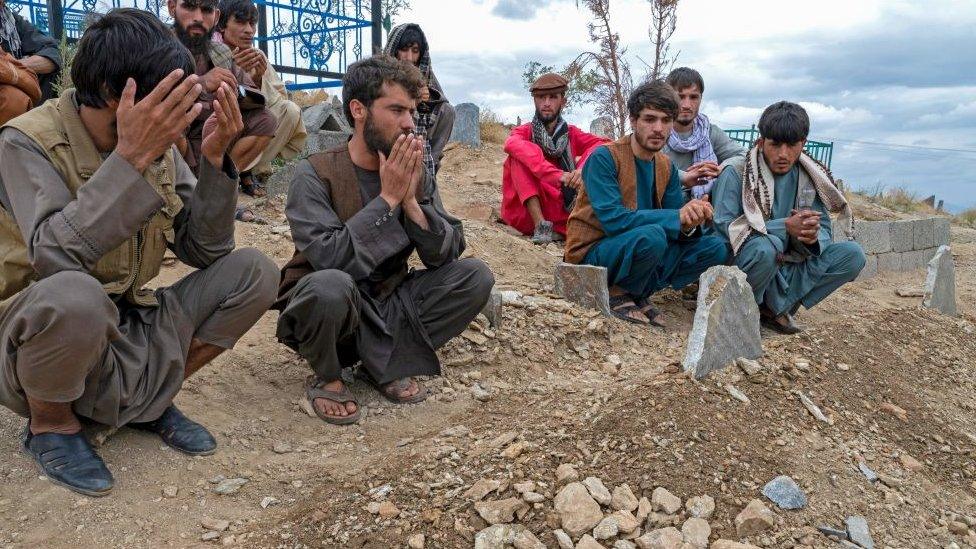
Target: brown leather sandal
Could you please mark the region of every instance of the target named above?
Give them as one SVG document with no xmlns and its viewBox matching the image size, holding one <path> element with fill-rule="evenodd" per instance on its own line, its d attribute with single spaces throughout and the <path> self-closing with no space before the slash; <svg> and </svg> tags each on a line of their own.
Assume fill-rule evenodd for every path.
<svg viewBox="0 0 976 549">
<path fill-rule="evenodd" d="M 319 418 L 328 423 L 336 425 L 348 425 L 356 423 L 361 419 L 362 411 L 362 407 L 351 392 L 345 385 L 341 391 L 335 391 L 323 388 L 323 385 L 326 383 L 314 376 L 310 376 L 306 379 L 305 386 L 306 396 L 313 410 Z M 356 411 L 350 415 L 342 416 L 336 416 L 322 413 L 319 408 L 314 405 L 315 400 L 320 398 L 330 400 L 343 405 L 349 402 L 356 404 Z"/>
</svg>

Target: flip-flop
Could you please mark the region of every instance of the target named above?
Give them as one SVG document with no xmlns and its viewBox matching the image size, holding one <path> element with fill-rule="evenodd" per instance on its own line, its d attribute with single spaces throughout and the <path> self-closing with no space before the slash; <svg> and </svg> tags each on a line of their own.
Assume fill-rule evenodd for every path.
<svg viewBox="0 0 976 549">
<path fill-rule="evenodd" d="M 633 318 L 629 313 L 638 312 L 643 313 L 640 308 L 632 297 L 626 294 L 622 294 L 618 296 L 612 296 L 609 301 L 610 311 L 613 316 L 624 321 L 636 324 L 644 325 L 648 325 L 650 321 Z"/>
<path fill-rule="evenodd" d="M 238 206 L 235 212 L 235 220 L 243 222 L 264 225 L 269 224 L 267 220 L 264 218 L 255 214 L 251 209 L 244 206 Z"/>
<path fill-rule="evenodd" d="M 335 391 L 323 388 L 324 383 L 319 380 L 314 376 L 310 376 L 306 379 L 305 386 L 305 390 L 308 401 L 316 415 L 325 422 L 336 425 L 350 425 L 358 422 L 361 417 L 362 407 L 348 388 L 344 385 L 342 391 Z M 356 410 L 353 414 L 344 416 L 336 416 L 322 413 L 319 408 L 314 405 L 314 401 L 320 398 L 326 399 L 344 405 L 349 402 L 356 404 Z"/>
<path fill-rule="evenodd" d="M 663 328 L 667 325 L 660 319 L 662 315 L 661 312 L 654 307 L 649 298 L 641 298 L 633 300 L 640 310 L 649 320 L 649 323 L 654 326 Z"/>
<path fill-rule="evenodd" d="M 372 385 L 381 395 L 391 402 L 398 404 L 415 404 L 423 401 L 427 399 L 429 395 L 428 389 L 421 383 L 411 378 L 402 378 L 386 384 L 382 385 L 375 382 L 369 374 L 360 374 L 358 375 Z M 412 380 L 418 387 L 418 393 L 409 397 L 400 397 L 395 394 L 388 389 L 395 388 L 401 390 L 405 389 Z"/>
<path fill-rule="evenodd" d="M 240 190 L 245 194 L 256 198 L 265 197 L 267 193 L 263 185 L 258 180 L 256 177 L 249 175 L 242 175 L 240 179 Z"/>
</svg>

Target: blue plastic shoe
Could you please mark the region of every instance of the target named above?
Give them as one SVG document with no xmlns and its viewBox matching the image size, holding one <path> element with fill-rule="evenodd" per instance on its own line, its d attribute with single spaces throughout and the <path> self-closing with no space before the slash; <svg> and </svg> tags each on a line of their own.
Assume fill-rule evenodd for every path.
<svg viewBox="0 0 976 549">
<path fill-rule="evenodd" d="M 22 450 L 33 458 L 41 470 L 51 482 L 83 495 L 94 497 L 106 496 L 114 487 L 114 478 L 103 461 L 94 450 L 83 433 L 68 435 L 54 433 L 32 434 L 28 425 L 22 439 Z"/>
<path fill-rule="evenodd" d="M 215 439 L 208 430 L 201 425 L 189 419 L 178 410 L 175 406 L 171 404 L 157 420 L 143 423 L 129 423 L 130 427 L 158 434 L 167 445 L 183 453 L 193 456 L 203 456 L 213 454 L 216 450 L 217 444 Z"/>
</svg>

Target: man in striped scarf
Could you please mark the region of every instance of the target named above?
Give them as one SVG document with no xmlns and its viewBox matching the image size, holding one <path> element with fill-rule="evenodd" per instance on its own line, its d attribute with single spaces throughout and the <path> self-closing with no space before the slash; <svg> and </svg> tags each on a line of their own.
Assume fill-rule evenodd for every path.
<svg viewBox="0 0 976 549">
<path fill-rule="evenodd" d="M 793 334 L 802 330 L 794 323 L 793 316 L 801 306 L 810 309 L 845 284 L 855 279 L 865 266 L 866 258 L 861 246 L 853 241 L 853 216 L 849 205 L 826 168 L 803 151 L 809 131 L 810 121 L 804 109 L 796 104 L 783 101 L 767 107 L 758 124 L 761 137 L 748 153 L 743 175 L 733 170 L 724 170 L 714 185 L 714 226 L 730 243 L 734 256 L 734 264 L 746 273 L 760 309 L 762 325 L 779 333 Z M 830 213 L 837 214 L 837 221 L 832 223 Z"/>
<path fill-rule="evenodd" d="M 582 187 L 581 164 L 590 152 L 607 140 L 588 133 L 568 124 L 560 115 L 566 103 L 567 80 L 558 74 L 550 73 L 540 76 L 530 89 L 535 105 L 536 113 L 531 123 L 514 128 L 505 144 L 505 151 L 508 155 L 503 171 L 501 217 L 505 223 L 526 235 L 531 235 L 534 243 L 543 245 L 562 238 L 566 232 L 566 222 L 577 192 Z"/>
</svg>

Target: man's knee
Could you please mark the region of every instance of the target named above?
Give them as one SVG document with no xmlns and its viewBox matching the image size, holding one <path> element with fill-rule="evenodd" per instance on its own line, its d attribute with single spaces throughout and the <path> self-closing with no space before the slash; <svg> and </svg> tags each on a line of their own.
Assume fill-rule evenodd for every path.
<svg viewBox="0 0 976 549">
<path fill-rule="evenodd" d="M 462 280 L 466 281 L 464 286 L 471 296 L 478 300 L 487 301 L 495 282 L 494 276 L 489 266 L 483 260 L 476 258 L 470 257 L 457 261 L 457 268 L 463 273 Z"/>
<path fill-rule="evenodd" d="M 279 123 L 279 127 L 289 124 L 294 124 L 301 119 L 301 110 L 298 105 L 291 101 L 286 101 L 284 104 L 284 109 L 282 117 Z"/>
<path fill-rule="evenodd" d="M 722 265 L 727 263 L 730 256 L 730 252 L 728 244 L 723 238 L 715 236 L 705 236 L 700 239 L 699 244 L 702 251 L 702 258 L 709 266 Z"/>
<path fill-rule="evenodd" d="M 831 251 L 835 256 L 834 263 L 838 271 L 847 275 L 852 279 L 856 277 L 862 271 L 866 264 L 866 256 L 861 246 L 857 243 L 852 241 L 831 244 Z"/>
<path fill-rule="evenodd" d="M 270 308 L 277 296 L 280 274 L 279 270 L 275 263 L 262 252 L 254 248 L 240 248 L 232 252 L 225 257 L 226 267 L 229 271 L 240 275 L 240 287 L 235 290 L 247 294 L 250 298 L 265 304 L 265 308 Z"/>
<path fill-rule="evenodd" d="M 737 265 L 744 270 L 748 272 L 771 272 L 776 270 L 777 266 L 776 260 L 778 252 L 775 246 L 765 238 L 757 237 L 745 244 L 737 259 Z"/>
<path fill-rule="evenodd" d="M 329 309 L 342 309 L 353 304 L 358 292 L 355 282 L 349 274 L 343 271 L 334 269 L 328 269 L 311 273 L 300 280 L 295 289 L 294 293 L 310 296 L 318 306 Z"/>
<path fill-rule="evenodd" d="M 662 257 L 668 246 L 668 240 L 665 232 L 662 227 L 655 225 L 650 225 L 634 229 L 636 236 L 633 242 L 634 252 L 635 256 L 642 257 L 650 255 L 656 257 Z"/>
<path fill-rule="evenodd" d="M 86 273 L 75 271 L 62 271 L 39 281 L 26 290 L 36 294 L 36 298 L 31 300 L 31 315 L 45 322 L 46 329 L 57 332 L 57 341 L 67 346 L 78 346 L 99 345 L 118 324 L 118 311 L 98 280 Z"/>
</svg>

